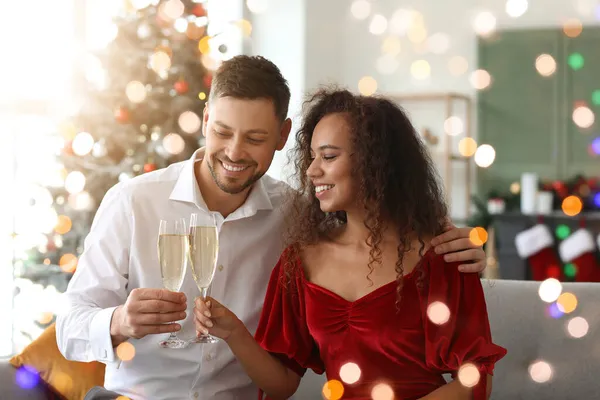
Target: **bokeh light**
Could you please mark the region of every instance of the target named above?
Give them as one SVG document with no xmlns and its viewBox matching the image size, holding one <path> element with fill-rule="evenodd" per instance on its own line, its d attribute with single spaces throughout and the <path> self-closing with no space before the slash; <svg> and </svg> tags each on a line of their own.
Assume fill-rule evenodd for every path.
<svg viewBox="0 0 600 400">
<path fill-rule="evenodd" d="M 512 194 L 519 194 L 520 192 L 521 187 L 519 182 L 513 182 L 510 186 L 510 188 L 509 189 Z"/>
<path fill-rule="evenodd" d="M 455 56 L 449 59 L 448 65 L 451 75 L 455 76 L 459 76 L 465 74 L 468 70 L 469 67 L 468 62 L 465 57 L 459 56 Z"/>
<path fill-rule="evenodd" d="M 116 353 L 117 357 L 123 361 L 128 361 L 132 360 L 135 356 L 135 349 L 134 345 L 129 342 L 124 342 L 120 344 L 119 344 L 116 349 Z"/>
<path fill-rule="evenodd" d="M 62 255 L 59 261 L 59 267 L 60 267 L 62 271 L 69 273 L 74 273 L 77 267 L 78 261 L 77 257 L 73 254 L 68 253 L 63 255 Z"/>
<path fill-rule="evenodd" d="M 180 115 L 178 119 L 178 123 L 181 129 L 186 133 L 192 134 L 197 132 L 201 126 L 201 120 L 199 116 L 195 112 L 191 111 L 185 111 Z"/>
<path fill-rule="evenodd" d="M 538 293 L 542 301 L 549 303 L 556 301 L 559 297 L 562 291 L 562 286 L 561 282 L 554 278 L 550 278 L 542 281 L 538 290 Z"/>
<path fill-rule="evenodd" d="M 564 267 L 564 272 L 565 276 L 569 278 L 573 278 L 575 277 L 577 273 L 577 269 L 575 264 L 571 263 L 567 263 Z"/>
<path fill-rule="evenodd" d="M 474 158 L 476 165 L 482 168 L 486 168 L 492 165 L 495 159 L 496 154 L 495 150 L 490 144 L 484 144 L 479 146 L 475 154 Z"/>
<path fill-rule="evenodd" d="M 427 46 L 429 50 L 434 54 L 440 55 L 445 53 L 449 50 L 450 46 L 450 36 L 445 33 L 437 32 L 439 33 L 432 34 L 427 40 Z"/>
<path fill-rule="evenodd" d="M 344 388 L 342 382 L 334 379 L 326 382 L 322 389 L 322 393 L 326 400 L 338 400 L 342 398 L 344 392 Z"/>
<path fill-rule="evenodd" d="M 583 203 L 581 199 L 577 196 L 572 195 L 567 197 L 563 200 L 561 208 L 564 213 L 569 216 L 576 216 L 581 212 L 583 207 Z"/>
<path fill-rule="evenodd" d="M 266 12 L 268 9 L 268 0 L 246 0 L 246 5 L 249 11 L 250 11 L 255 14 L 260 14 Z"/>
<path fill-rule="evenodd" d="M 427 316 L 431 322 L 437 325 L 442 325 L 446 323 L 450 318 L 450 311 L 448 307 L 443 303 L 439 301 L 435 301 L 428 305 L 427 312 Z"/>
<path fill-rule="evenodd" d="M 578 339 L 584 337 L 588 333 L 589 329 L 589 325 L 586 319 L 582 317 L 575 317 L 568 321 L 567 326 L 567 330 L 570 335 L 574 338 Z"/>
<path fill-rule="evenodd" d="M 595 194 L 593 200 L 595 206 L 599 208 L 600 208 L 600 192 L 599 192 Z"/>
<path fill-rule="evenodd" d="M 84 188 L 86 183 L 86 177 L 82 172 L 78 171 L 71 171 L 67 176 L 65 180 L 65 188 L 69 193 L 73 194 L 81 192 Z"/>
<path fill-rule="evenodd" d="M 574 38 L 578 36 L 582 33 L 583 27 L 582 22 L 577 19 L 568 19 L 563 25 L 563 31 L 565 35 L 571 38 Z"/>
<path fill-rule="evenodd" d="M 549 304 L 546 310 L 547 315 L 552 318 L 557 319 L 561 318 L 564 314 L 561 310 L 556 303 L 552 302 L 554 303 Z"/>
<path fill-rule="evenodd" d="M 80 132 L 74 137 L 72 144 L 72 148 L 74 153 L 79 156 L 84 156 L 88 154 L 92 149 L 94 145 L 94 139 L 90 133 L 86 132 Z"/>
<path fill-rule="evenodd" d="M 581 54 L 576 52 L 569 55 L 567 63 L 573 70 L 577 70 L 582 69 L 585 63 L 584 58 Z"/>
<path fill-rule="evenodd" d="M 463 122 L 461 118 L 457 116 L 451 116 L 445 120 L 444 125 L 444 129 L 446 133 L 451 136 L 456 136 L 462 134 L 464 131 L 464 126 Z"/>
<path fill-rule="evenodd" d="M 475 89 L 480 90 L 486 89 L 490 86 L 492 81 L 491 76 L 487 71 L 482 69 L 479 69 L 472 72 L 469 79 L 471 84 Z"/>
<path fill-rule="evenodd" d="M 359 366 L 355 363 L 350 362 L 343 365 L 340 370 L 340 377 L 342 381 L 348 384 L 353 384 L 357 382 L 360 378 L 361 374 L 361 370 Z"/>
<path fill-rule="evenodd" d="M 507 0 L 505 7 L 506 12 L 510 17 L 517 18 L 523 15 L 527 11 L 528 7 L 528 0 Z"/>
<path fill-rule="evenodd" d="M 407 36 L 410 42 L 414 44 L 420 44 L 425 42 L 427 38 L 428 34 L 427 30 L 423 25 L 419 24 L 414 24 L 416 25 L 411 26 L 407 33 Z"/>
<path fill-rule="evenodd" d="M 127 84 L 126 89 L 126 95 L 131 102 L 136 103 L 141 103 L 145 100 L 147 95 L 147 91 L 145 86 L 142 82 L 136 81 L 132 81 Z"/>
<path fill-rule="evenodd" d="M 486 11 L 478 14 L 475 18 L 473 22 L 473 28 L 477 34 L 483 37 L 487 37 L 491 35 L 495 32 L 496 26 L 496 17 L 491 13 Z"/>
<path fill-rule="evenodd" d="M 374 94 L 377 90 L 377 82 L 373 77 L 369 76 L 365 76 L 360 79 L 358 83 L 358 89 L 361 95 L 368 96 L 370 96 Z"/>
<path fill-rule="evenodd" d="M 161 10 L 163 16 L 169 19 L 174 20 L 182 16 L 185 10 L 185 7 L 181 0 L 168 0 L 162 4 Z"/>
<path fill-rule="evenodd" d="M 473 387 L 477 385 L 480 379 L 480 373 L 478 369 L 475 365 L 470 363 L 466 363 L 460 367 L 457 375 L 460 383 L 464 386 L 469 388 Z"/>
<path fill-rule="evenodd" d="M 571 229 L 567 225 L 563 224 L 559 224 L 557 227 L 555 232 L 558 239 L 562 240 L 568 237 L 571 233 Z"/>
<path fill-rule="evenodd" d="M 541 76 L 548 77 L 554 74 L 556 70 L 557 66 L 555 59 L 551 55 L 547 54 L 542 54 L 537 57 L 535 64 L 536 69 Z"/>
<path fill-rule="evenodd" d="M 560 279 L 561 275 L 561 269 L 556 265 L 550 265 L 547 270 L 547 278 L 551 278 Z"/>
<path fill-rule="evenodd" d="M 20 388 L 25 389 L 31 389 L 37 386 L 40 381 L 40 377 L 38 372 L 32 367 L 27 365 L 23 365 L 15 371 L 15 379 L 16 383 Z"/>
<path fill-rule="evenodd" d="M 546 362 L 541 360 L 535 362 L 530 365 L 528 369 L 531 379 L 535 382 L 540 383 L 544 383 L 548 381 L 552 378 L 553 372 L 551 366 Z"/>
<path fill-rule="evenodd" d="M 64 215 L 60 215 L 59 217 L 58 215 L 58 220 L 57 224 L 55 228 L 55 232 L 59 234 L 63 235 L 67 233 L 71 230 L 72 226 L 72 222 L 70 218 L 68 216 Z"/>
<path fill-rule="evenodd" d="M 210 54 L 211 50 L 210 41 L 210 37 L 206 36 L 204 36 L 199 40 L 198 44 L 198 48 L 201 54 Z"/>
<path fill-rule="evenodd" d="M 382 43 L 381 48 L 382 53 L 393 56 L 398 55 L 401 51 L 401 42 L 399 38 L 395 36 L 389 36 L 384 39 Z"/>
<path fill-rule="evenodd" d="M 387 19 L 382 15 L 376 13 L 373 17 L 369 26 L 369 30 L 372 34 L 376 35 L 380 35 L 384 33 L 387 29 L 388 23 Z"/>
<path fill-rule="evenodd" d="M 595 90 L 592 92 L 591 99 L 592 103 L 595 105 L 600 106 L 600 90 Z"/>
<path fill-rule="evenodd" d="M 163 139 L 163 146 L 165 150 L 169 153 L 174 155 L 179 154 L 185 149 L 185 143 L 182 137 L 178 134 L 174 133 L 171 133 L 166 135 Z"/>
<path fill-rule="evenodd" d="M 431 74 L 431 68 L 429 63 L 425 60 L 415 60 L 411 65 L 411 73 L 414 78 L 419 80 L 423 80 L 429 78 Z"/>
<path fill-rule="evenodd" d="M 350 9 L 353 17 L 359 20 L 363 20 L 367 18 L 370 14 L 371 10 L 371 3 L 366 0 L 355 0 L 352 4 Z"/>
<path fill-rule="evenodd" d="M 569 292 L 566 292 L 561 294 L 558 298 L 556 302 L 558 307 L 563 313 L 568 314 L 574 312 L 577 307 L 578 301 L 575 295 Z"/>
<path fill-rule="evenodd" d="M 590 127 L 594 124 L 595 120 L 595 116 L 593 112 L 590 108 L 586 106 L 580 105 L 575 108 L 572 114 L 572 118 L 574 123 L 579 127 L 585 129 Z"/>
<path fill-rule="evenodd" d="M 394 400 L 394 393 L 392 388 L 387 384 L 383 383 L 379 383 L 374 386 L 371 392 L 371 396 L 373 400 Z"/>
<path fill-rule="evenodd" d="M 152 69 L 158 74 L 162 74 L 169 70 L 171 66 L 171 60 L 170 55 L 163 51 L 157 51 L 151 55 L 150 60 L 150 65 Z"/>
<path fill-rule="evenodd" d="M 482 227 L 476 227 L 472 229 L 471 230 L 469 234 L 469 238 L 472 244 L 476 246 L 482 246 L 487 242 L 488 238 L 488 234 L 486 230 Z"/>
<path fill-rule="evenodd" d="M 477 143 L 474 138 L 469 137 L 465 137 L 460 140 L 458 144 L 459 153 L 463 156 L 465 157 L 469 157 L 473 156 L 476 152 L 477 148 Z"/>
</svg>

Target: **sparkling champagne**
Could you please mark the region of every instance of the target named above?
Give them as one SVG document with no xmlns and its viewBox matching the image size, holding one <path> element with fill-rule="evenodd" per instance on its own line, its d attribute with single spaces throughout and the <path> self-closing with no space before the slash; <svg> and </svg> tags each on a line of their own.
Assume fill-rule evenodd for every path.
<svg viewBox="0 0 600 400">
<path fill-rule="evenodd" d="M 215 272 L 218 250 L 218 237 L 216 227 L 202 226 L 191 226 L 189 242 L 190 249 L 189 251 L 191 264 L 192 274 L 201 292 L 209 287 L 212 281 Z"/>
<path fill-rule="evenodd" d="M 171 291 L 179 291 L 181 287 L 185 274 L 188 254 L 188 236 L 184 234 L 160 234 L 158 242 L 158 251 L 162 278 L 164 287 Z"/>
</svg>

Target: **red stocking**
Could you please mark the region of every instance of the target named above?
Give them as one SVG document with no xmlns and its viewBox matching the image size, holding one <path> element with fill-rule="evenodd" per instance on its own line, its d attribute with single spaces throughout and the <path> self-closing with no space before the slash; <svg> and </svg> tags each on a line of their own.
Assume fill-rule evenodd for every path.
<svg viewBox="0 0 600 400">
<path fill-rule="evenodd" d="M 595 254 L 596 246 L 592 234 L 587 230 L 583 228 L 576 231 L 560 243 L 559 248 L 560 257 L 564 263 L 571 263 L 575 265 L 576 271 L 575 280 L 578 282 L 600 282 L 600 267 L 597 262 Z"/>
<path fill-rule="evenodd" d="M 554 239 L 552 234 L 546 225 L 538 224 L 516 235 L 515 240 L 517 251 L 520 257 L 528 260 L 530 268 L 532 280 L 541 281 L 550 278 L 554 278 L 562 280 L 560 262 L 553 248 L 554 243 Z"/>
</svg>

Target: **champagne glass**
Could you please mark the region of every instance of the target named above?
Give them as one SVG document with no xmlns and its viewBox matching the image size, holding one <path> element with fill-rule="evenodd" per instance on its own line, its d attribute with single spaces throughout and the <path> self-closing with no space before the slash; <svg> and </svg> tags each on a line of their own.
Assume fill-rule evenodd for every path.
<svg viewBox="0 0 600 400">
<path fill-rule="evenodd" d="M 198 214 L 191 214 L 189 242 L 189 254 L 192 273 L 195 281 L 200 291 L 201 298 L 205 300 L 208 294 L 209 289 L 213 279 L 216 267 L 219 244 L 218 235 L 216 224 L 210 225 L 200 223 Z M 208 334 L 202 334 L 189 342 L 193 343 L 215 343 L 220 339 Z"/>
<path fill-rule="evenodd" d="M 163 284 L 165 288 L 173 292 L 180 291 L 185 275 L 188 259 L 189 239 L 185 219 L 181 218 L 172 220 L 161 220 L 159 225 L 158 248 L 158 253 Z M 161 347 L 165 348 L 180 349 L 187 346 L 187 342 L 179 338 L 175 332 L 171 332 L 169 337 L 165 340 L 159 343 Z"/>
</svg>

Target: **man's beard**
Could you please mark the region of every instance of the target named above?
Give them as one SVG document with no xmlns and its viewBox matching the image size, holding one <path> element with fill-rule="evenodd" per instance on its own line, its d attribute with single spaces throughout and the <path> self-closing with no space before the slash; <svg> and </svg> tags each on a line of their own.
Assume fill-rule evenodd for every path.
<svg viewBox="0 0 600 400">
<path fill-rule="evenodd" d="M 220 189 L 226 193 L 231 194 L 238 194 L 242 192 L 251 186 L 261 178 L 265 173 L 258 171 L 252 176 L 247 180 L 241 184 L 236 184 L 234 185 L 226 183 L 223 179 L 219 177 L 214 168 L 214 165 L 221 162 L 214 154 L 211 158 L 211 162 L 207 163 L 209 170 L 214 182 Z"/>
</svg>

